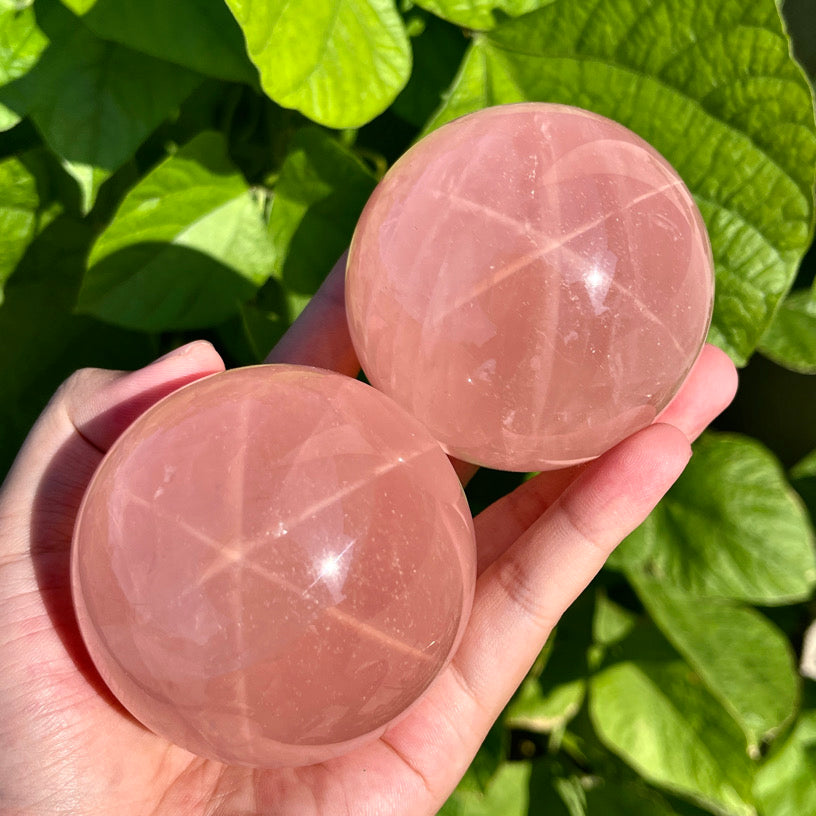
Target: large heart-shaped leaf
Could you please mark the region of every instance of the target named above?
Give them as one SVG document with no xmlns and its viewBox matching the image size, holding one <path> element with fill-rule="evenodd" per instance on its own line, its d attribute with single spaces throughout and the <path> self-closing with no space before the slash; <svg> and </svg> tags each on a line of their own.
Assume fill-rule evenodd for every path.
<svg viewBox="0 0 816 816">
<path fill-rule="evenodd" d="M 653 628 L 643 624 L 617 647 L 615 660 L 593 676 L 590 686 L 590 711 L 596 730 L 603 741 L 648 781 L 690 797 L 717 812 L 739 816 L 755 816 L 751 789 L 755 768 L 747 753 L 746 741 L 738 725 L 710 694 L 695 673 L 660 637 Z"/>
<path fill-rule="evenodd" d="M 769 605 L 789 603 L 809 597 L 816 582 L 812 531 L 806 513 L 774 456 L 758 442 L 747 437 L 708 433 L 696 443 L 694 456 L 678 481 L 645 522 L 617 549 L 609 565 L 642 573 L 698 597 L 721 597 Z"/>
<path fill-rule="evenodd" d="M 411 70 L 411 53 L 405 28 L 392 0 L 290 0 L 284 3 L 253 0 L 225 0 L 244 31 L 250 56 L 260 72 L 262 85 L 267 94 L 282 106 L 296 109 L 317 122 L 335 128 L 359 127 L 386 109 L 406 83 Z"/>
<path fill-rule="evenodd" d="M 620 121 L 654 145 L 674 165 L 694 195 L 710 231 L 717 272 L 717 292 L 710 338 L 741 364 L 748 359 L 773 317 L 777 304 L 789 288 L 810 238 L 813 213 L 812 193 L 816 171 L 816 129 L 811 92 L 799 66 L 792 59 L 775 0 L 613 0 L 591 3 L 556 0 L 543 8 L 475 37 L 446 101 L 428 125 L 426 131 L 462 114 L 490 104 L 535 100 L 579 105 Z"/>
<path fill-rule="evenodd" d="M 794 657 L 786 636 L 757 611 L 728 600 L 712 598 L 703 599 L 672 589 L 669 585 L 638 576 L 634 582 L 640 598 L 663 633 L 700 677 L 708 689 L 743 728 L 752 751 L 758 756 L 760 743 L 775 733 L 793 716 L 799 696 L 799 687 Z"/>
<path fill-rule="evenodd" d="M 131 328 L 158 330 L 201 327 L 223 319 L 236 312 L 272 272 L 273 252 L 259 206 L 253 198 L 243 177 L 227 160 L 224 138 L 218 133 L 203 133 L 145 177 L 124 199 L 112 222 L 93 245 L 78 301 L 78 309 L 112 323 Z"/>
</svg>

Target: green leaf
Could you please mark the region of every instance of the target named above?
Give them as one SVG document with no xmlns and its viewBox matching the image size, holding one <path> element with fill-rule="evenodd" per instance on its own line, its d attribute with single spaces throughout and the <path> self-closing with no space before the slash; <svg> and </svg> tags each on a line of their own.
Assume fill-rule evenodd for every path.
<svg viewBox="0 0 816 816">
<path fill-rule="evenodd" d="M 784 604 L 810 597 L 816 578 L 812 533 L 805 510 L 789 485 L 777 460 L 764 446 L 746 436 L 707 433 L 696 443 L 692 459 L 683 474 L 642 526 L 624 541 L 609 564 L 626 570 L 629 575 L 639 572 L 695 596 L 728 598 L 769 605 Z"/>
<path fill-rule="evenodd" d="M 543 9 L 476 36 L 443 105 L 426 127 L 426 131 L 467 112 L 491 104 L 536 100 L 578 105 L 620 121 L 651 143 L 674 165 L 694 195 L 708 226 L 716 265 L 717 289 L 711 338 L 741 364 L 747 360 L 773 318 L 777 303 L 789 288 L 812 233 L 816 137 L 811 92 L 799 66 L 790 58 L 788 42 L 774 0 L 711 0 L 705 3 L 682 0 L 612 0 L 594 4 L 555 0 Z"/>
<path fill-rule="evenodd" d="M 642 784 L 604 780 L 589 788 L 586 794 L 586 816 L 677 816 L 677 813 L 662 796 Z"/>
<path fill-rule="evenodd" d="M 500 768 L 484 793 L 469 789 L 465 790 L 457 788 L 440 810 L 437 816 L 527 816 L 529 800 L 528 790 L 531 768 L 530 764 L 525 762 L 506 762 Z"/>
<path fill-rule="evenodd" d="M 172 4 L 164 0 L 96 0 L 96 2 L 65 3 L 83 16 L 83 22 L 100 38 L 112 41 L 148 55 L 218 78 L 257 84 L 257 73 L 247 55 L 243 35 L 235 20 L 222 0 L 173 0 Z"/>
<path fill-rule="evenodd" d="M 3 302 L 3 285 L 11 275 L 33 237 L 37 226 L 37 211 L 40 205 L 36 178 L 22 162 L 14 157 L 0 161 L 0 306 Z"/>
<path fill-rule="evenodd" d="M 407 21 L 413 54 L 413 68 L 410 79 L 389 109 L 415 127 L 421 128 L 441 102 L 445 91 L 455 76 L 464 54 L 468 41 L 461 30 L 431 15 L 416 13 Z"/>
<path fill-rule="evenodd" d="M 678 816 L 678 812 L 661 795 L 638 780 L 631 781 L 586 774 L 582 775 L 568 769 L 557 759 L 546 758 L 533 761 L 530 783 L 530 803 L 529 816 Z"/>
<path fill-rule="evenodd" d="M 260 72 L 262 86 L 269 97 L 284 107 L 295 108 L 318 123 L 335 128 L 351 128 L 361 126 L 383 112 L 391 103 L 407 81 L 411 70 L 411 52 L 405 28 L 392 0 L 291 0 L 285 3 L 254 0 L 226 0 L 244 32 L 250 56 Z"/>
<path fill-rule="evenodd" d="M 816 710 L 810 709 L 802 713 L 790 735 L 770 755 L 757 774 L 754 791 L 763 816 L 802 816 L 816 812 Z"/>
<path fill-rule="evenodd" d="M 271 350 L 280 339 L 292 321 L 290 304 L 287 294 L 277 279 L 269 278 L 257 292 L 253 298 L 241 304 L 237 314 L 218 326 L 216 330 L 220 341 L 237 365 L 253 365 L 263 362 Z"/>
<path fill-rule="evenodd" d="M 195 328 L 218 322 L 236 311 L 270 275 L 274 258 L 260 209 L 243 179 L 226 158 L 226 147 L 222 135 L 210 132 L 201 134 L 145 177 L 125 198 L 113 220 L 94 245 L 78 300 L 78 310 L 124 327 L 152 330 Z"/>
<path fill-rule="evenodd" d="M 78 15 L 82 15 L 89 11 L 96 4 L 97 0 L 62 0 L 62 3 L 68 8 Z"/>
<path fill-rule="evenodd" d="M 348 245 L 358 218 L 376 183 L 374 176 L 359 159 L 325 132 L 316 128 L 305 128 L 298 132 L 292 142 L 279 176 L 271 209 L 269 228 L 280 266 L 283 284 L 290 293 L 311 296 Z"/>
<path fill-rule="evenodd" d="M 451 22 L 472 30 L 489 30 L 507 16 L 514 17 L 530 12 L 548 4 L 554 0 L 417 0 L 417 5 Z"/>
<path fill-rule="evenodd" d="M 593 627 L 593 638 L 594 642 L 604 648 L 615 645 L 626 638 L 633 630 L 637 622 L 637 616 L 632 612 L 622 607 L 608 598 L 606 594 L 599 592 L 597 598 Z"/>
<path fill-rule="evenodd" d="M 75 181 L 79 188 L 80 202 L 80 209 L 83 215 L 88 213 L 96 203 L 99 192 L 102 186 L 111 176 L 114 172 L 106 168 L 97 166 L 84 160 L 74 161 L 58 156 L 64 169 Z"/>
<path fill-rule="evenodd" d="M 31 425 L 61 382 L 76 369 L 85 366 L 119 369 L 134 369 L 155 357 L 158 347 L 149 337 L 104 325 L 89 317 L 74 315 L 72 311 L 93 231 L 86 222 L 63 215 L 47 226 L 31 244 L 6 287 L 5 300 L 0 310 L 0 394 L 0 472 L 5 473 Z"/>
<path fill-rule="evenodd" d="M 816 450 L 813 450 L 791 469 L 791 478 L 795 480 L 810 477 L 816 477 Z"/>
<path fill-rule="evenodd" d="M 0 90 L 0 102 L 19 112 L 28 113 L 48 145 L 61 159 L 65 167 L 77 180 L 82 190 L 84 212 L 92 208 L 100 183 L 130 158 L 140 144 L 184 99 L 201 80 L 198 74 L 95 37 L 81 22 L 54 0 L 37 0 L 37 22 L 52 41 L 37 64 L 28 74 Z"/>
<path fill-rule="evenodd" d="M 793 486 L 802 498 L 808 508 L 813 520 L 816 521 L 816 450 L 814 450 L 792 468 L 790 474 Z"/>
<path fill-rule="evenodd" d="M 36 63 L 48 43 L 48 39 L 38 27 L 34 11 L 33 5 L 22 6 L 17 0 L 0 0 L 0 87 L 25 75 Z M 23 114 L 13 111 L 0 103 L 0 130 L 7 130 L 16 124 Z"/>
<path fill-rule="evenodd" d="M 799 686 L 794 655 L 785 635 L 757 611 L 723 599 L 701 599 L 678 591 L 663 583 L 636 577 L 634 585 L 647 610 L 662 632 L 699 676 L 708 689 L 741 726 L 748 739 L 752 754 L 758 756 L 761 742 L 775 733 L 794 715 L 799 695 Z"/>
<path fill-rule="evenodd" d="M 743 816 L 755 816 L 751 791 L 754 767 L 748 756 L 745 738 L 737 724 L 708 692 L 697 675 L 662 639 L 652 627 L 643 625 L 622 643 L 620 658 L 597 673 L 590 683 L 590 713 L 598 735 L 608 747 L 619 755 L 647 781 L 688 797 L 719 813 Z"/>
<path fill-rule="evenodd" d="M 548 732 L 561 728 L 577 713 L 584 699 L 586 683 L 582 677 L 552 684 L 536 676 L 527 676 L 507 710 L 507 722 L 510 727 L 537 732 Z"/>
<path fill-rule="evenodd" d="M 778 364 L 794 371 L 805 374 L 816 374 L 816 290 L 795 291 L 782 302 L 770 326 L 763 337 L 759 347 L 763 354 Z"/>
<path fill-rule="evenodd" d="M 548 758 L 533 761 L 530 783 L 530 805 L 529 816 L 587 816 L 585 783 L 587 782 L 565 766 L 557 759 Z"/>
</svg>

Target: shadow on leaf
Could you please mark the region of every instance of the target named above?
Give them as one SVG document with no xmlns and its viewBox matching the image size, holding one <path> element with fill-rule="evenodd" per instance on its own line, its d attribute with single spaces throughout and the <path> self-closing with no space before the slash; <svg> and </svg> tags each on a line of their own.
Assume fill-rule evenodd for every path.
<svg viewBox="0 0 816 816">
<path fill-rule="evenodd" d="M 147 331 L 159 331 L 203 328 L 225 320 L 237 312 L 242 304 L 253 296 L 258 286 L 238 271 L 195 249 L 162 242 L 146 242 L 131 245 L 104 257 L 87 271 L 79 293 L 77 310 L 118 326 Z"/>
</svg>

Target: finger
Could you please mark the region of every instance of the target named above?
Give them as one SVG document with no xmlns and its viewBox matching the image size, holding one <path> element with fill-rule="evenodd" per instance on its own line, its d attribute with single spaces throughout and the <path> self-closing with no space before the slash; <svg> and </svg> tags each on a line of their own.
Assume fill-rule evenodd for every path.
<svg viewBox="0 0 816 816">
<path fill-rule="evenodd" d="M 100 381 L 109 374 L 110 380 L 101 388 L 79 382 L 74 384 L 65 396 L 66 411 L 77 431 L 100 451 L 105 452 L 129 425 L 148 408 L 160 399 L 184 385 L 208 375 L 224 370 L 224 362 L 208 341 L 196 341 L 175 349 L 142 369 L 128 373 L 98 372 Z"/>
<path fill-rule="evenodd" d="M 687 438 L 673 426 L 657 424 L 638 432 L 590 464 L 528 529 L 482 573 L 478 581 L 471 626 L 472 634 L 458 655 L 460 671 L 479 688 L 490 683 L 490 655 L 479 656 L 486 642 L 517 657 L 511 664 L 519 667 L 519 681 L 539 651 L 550 629 L 595 575 L 616 545 L 643 521 L 684 469 L 692 453 Z"/>
<path fill-rule="evenodd" d="M 484 509 L 474 520 L 477 543 L 477 571 L 479 575 L 540 517 L 558 498 L 571 483 L 592 463 L 590 462 L 555 471 L 544 472 L 523 483 Z"/>
<path fill-rule="evenodd" d="M 455 658 L 458 670 L 478 699 L 494 701 L 498 712 L 523 678 L 558 619 L 594 577 L 616 545 L 646 518 L 656 504 L 678 477 L 690 458 L 691 450 L 687 438 L 673 426 L 657 424 L 638 432 L 590 464 L 533 525 L 480 575 L 473 612 L 466 637 Z M 509 666 L 510 671 L 496 672 L 495 665 Z"/>
<path fill-rule="evenodd" d="M 485 509 L 475 520 L 478 545 L 478 569 L 480 573 L 514 542 L 560 495 L 591 463 L 585 463 L 573 467 L 543 473 L 526 482 Z M 728 356 L 714 346 L 707 345 L 675 398 L 661 415 L 660 422 L 678 427 L 691 442 L 733 399 L 737 385 L 736 369 Z"/>
<path fill-rule="evenodd" d="M 463 486 L 466 486 L 480 468 L 477 465 L 449 456 L 449 459 L 454 470 Z"/>
<path fill-rule="evenodd" d="M 6 519 L 16 519 L 22 531 L 27 532 L 35 496 L 41 497 L 59 493 L 60 501 L 54 506 L 55 514 L 69 515 L 70 505 L 78 502 L 90 476 L 104 453 L 128 425 L 148 407 L 178 387 L 224 368 L 223 361 L 208 342 L 198 341 L 179 348 L 139 371 L 128 373 L 91 369 L 79 370 L 61 386 L 36 422 L 10 470 L 0 495 L 0 516 Z M 4 536 L 5 543 L 15 538 L 19 546 L 25 546 L 22 536 Z"/>
<path fill-rule="evenodd" d="M 673 425 L 683 431 L 691 441 L 697 438 L 707 425 L 730 404 L 736 393 L 738 382 L 738 376 L 734 364 L 725 352 L 710 344 L 706 344 L 679 392 L 655 421 Z"/>
<path fill-rule="evenodd" d="M 302 313 L 267 357 L 266 363 L 286 363 L 313 366 L 331 370 L 355 377 L 360 368 L 348 329 L 345 306 L 345 272 L 347 253 L 344 253 Z"/>
<path fill-rule="evenodd" d="M 687 438 L 673 426 L 653 425 L 628 438 L 588 466 L 539 520 L 478 578 L 472 614 L 464 638 L 452 662 L 411 716 L 385 734 L 388 742 L 401 756 L 412 756 L 412 764 L 431 789 L 442 789 L 465 770 L 455 764 L 463 757 L 465 764 L 526 674 L 558 619 L 594 577 L 614 547 L 642 522 L 685 467 L 691 453 Z M 439 765 L 440 752 L 451 758 L 450 764 Z"/>
</svg>

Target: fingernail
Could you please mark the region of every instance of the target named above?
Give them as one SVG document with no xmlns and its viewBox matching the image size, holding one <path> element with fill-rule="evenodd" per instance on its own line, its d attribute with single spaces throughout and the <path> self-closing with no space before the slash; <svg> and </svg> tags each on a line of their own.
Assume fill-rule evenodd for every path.
<svg viewBox="0 0 816 816">
<path fill-rule="evenodd" d="M 180 346 L 168 352 L 144 367 L 148 368 L 167 360 L 186 356 L 191 353 L 194 349 L 204 346 L 212 346 L 207 340 L 196 340 Z"/>
</svg>

